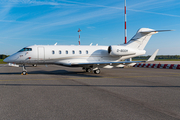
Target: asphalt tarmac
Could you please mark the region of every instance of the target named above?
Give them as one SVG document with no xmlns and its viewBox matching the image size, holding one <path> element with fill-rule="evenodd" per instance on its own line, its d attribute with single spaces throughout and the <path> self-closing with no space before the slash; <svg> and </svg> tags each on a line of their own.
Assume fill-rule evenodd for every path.
<svg viewBox="0 0 180 120">
<path fill-rule="evenodd" d="M 101 74 L 86 73 L 81 70 L 81 68 L 73 68 L 51 65 L 47 66 L 27 67 L 28 75 L 21 75 L 22 68 L 10 67 L 6 65 L 0 65 L 0 119 L 5 120 L 78 120 L 153 120 L 180 120 L 180 70 L 145 68 L 127 68 L 101 69 Z"/>
</svg>

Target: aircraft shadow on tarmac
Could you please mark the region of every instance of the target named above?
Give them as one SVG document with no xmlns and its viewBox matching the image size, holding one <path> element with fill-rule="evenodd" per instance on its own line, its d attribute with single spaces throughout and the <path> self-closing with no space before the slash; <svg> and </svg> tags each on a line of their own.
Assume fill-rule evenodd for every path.
<svg viewBox="0 0 180 120">
<path fill-rule="evenodd" d="M 126 87 L 133 88 L 131 87 L 135 88 L 138 88 L 142 87 L 147 88 L 179 88 L 180 86 L 156 86 L 148 85 L 150 86 L 146 85 L 67 85 L 53 84 L 0 84 L 0 86 L 49 86 L 47 87 L 51 86 L 52 88 L 52 86 L 57 87 L 123 87 L 121 88 Z"/>
<path fill-rule="evenodd" d="M 54 75 L 65 75 L 70 76 L 85 77 L 102 77 L 99 75 L 91 73 L 87 73 L 84 71 L 74 71 L 60 70 L 55 70 L 53 71 L 32 71 L 27 73 L 30 74 L 39 74 Z"/>
<path fill-rule="evenodd" d="M 52 71 L 28 71 L 28 75 L 36 75 L 40 74 L 49 75 L 61 75 L 70 76 L 85 77 L 97 77 L 95 78 L 100 77 L 101 77 L 100 74 L 87 73 L 83 71 L 74 71 L 60 70 L 56 70 Z M 21 73 L 19 72 L 7 72 L 9 73 L 5 72 L 7 73 L 0 73 L 0 75 L 21 75 Z"/>
</svg>

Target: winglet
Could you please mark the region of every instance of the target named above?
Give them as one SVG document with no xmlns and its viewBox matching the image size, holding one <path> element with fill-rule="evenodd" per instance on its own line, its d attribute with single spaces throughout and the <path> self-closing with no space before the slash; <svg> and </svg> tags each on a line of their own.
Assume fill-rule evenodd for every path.
<svg viewBox="0 0 180 120">
<path fill-rule="evenodd" d="M 159 50 L 158 48 L 153 54 L 146 62 L 149 62 L 154 61 L 155 58 Z"/>
</svg>

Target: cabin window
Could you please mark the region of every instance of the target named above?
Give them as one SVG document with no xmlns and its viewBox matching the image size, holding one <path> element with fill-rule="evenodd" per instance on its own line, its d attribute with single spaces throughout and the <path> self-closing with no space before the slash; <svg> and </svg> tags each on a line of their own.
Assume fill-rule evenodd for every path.
<svg viewBox="0 0 180 120">
<path fill-rule="evenodd" d="M 52 54 L 55 54 L 55 51 L 53 49 Z"/>
<path fill-rule="evenodd" d="M 62 54 L 60 49 L 59 54 Z"/>
<path fill-rule="evenodd" d="M 79 54 L 82 54 L 82 52 L 83 51 L 79 50 Z"/>
<path fill-rule="evenodd" d="M 66 49 L 66 54 L 68 54 L 68 51 Z"/>
<path fill-rule="evenodd" d="M 73 49 L 72 54 L 75 54 L 75 51 Z"/>
<path fill-rule="evenodd" d="M 86 50 L 86 54 L 88 54 L 88 50 Z"/>
</svg>

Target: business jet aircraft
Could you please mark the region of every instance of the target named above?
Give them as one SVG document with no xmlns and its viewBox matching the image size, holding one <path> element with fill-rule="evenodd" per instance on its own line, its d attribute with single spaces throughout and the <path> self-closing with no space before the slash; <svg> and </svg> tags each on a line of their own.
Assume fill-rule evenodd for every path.
<svg viewBox="0 0 180 120">
<path fill-rule="evenodd" d="M 21 64 L 23 65 L 23 69 L 22 74 L 25 75 L 27 74 L 27 71 L 25 67 L 25 64 L 53 64 L 66 66 L 73 67 L 81 67 L 88 72 L 94 71 L 95 75 L 100 73 L 100 69 L 98 68 L 105 68 L 120 67 L 120 64 L 126 64 L 142 62 L 147 62 L 145 61 L 121 61 L 130 58 L 132 58 L 138 56 L 143 55 L 147 52 L 144 49 L 149 40 L 152 35 L 157 33 L 159 32 L 168 31 L 170 30 L 155 30 L 147 28 L 142 28 L 137 31 L 137 32 L 133 38 L 126 44 L 121 45 L 101 46 L 95 45 L 97 46 L 88 45 L 90 46 L 76 45 L 35 45 L 26 47 L 22 49 L 16 53 L 4 59 L 4 62 L 10 63 Z M 153 61 L 158 51 L 157 49 L 153 55 L 152 55 L 148 61 Z"/>
</svg>

